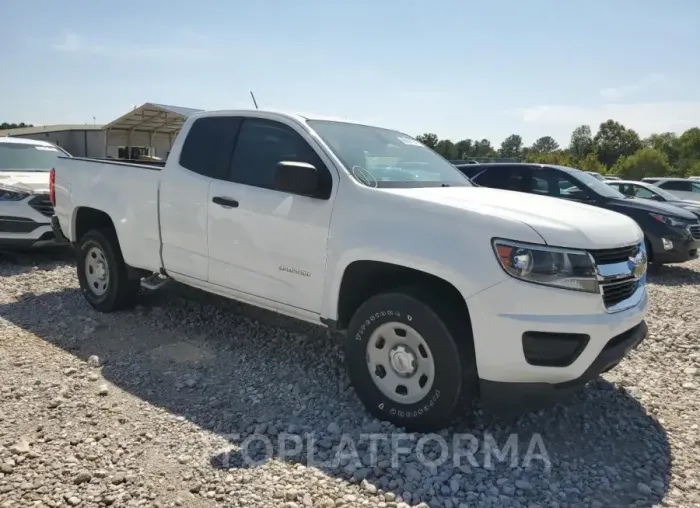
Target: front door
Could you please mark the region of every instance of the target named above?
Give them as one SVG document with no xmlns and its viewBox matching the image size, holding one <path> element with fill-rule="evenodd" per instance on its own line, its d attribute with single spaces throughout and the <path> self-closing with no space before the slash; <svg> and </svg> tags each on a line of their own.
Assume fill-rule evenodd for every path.
<svg viewBox="0 0 700 508">
<path fill-rule="evenodd" d="M 209 191 L 208 235 L 209 241 L 209 282 L 248 294 L 308 311 L 320 313 L 321 309 L 326 262 L 326 251 L 332 207 L 331 193 L 334 177 L 310 144 L 311 140 L 305 132 L 291 121 L 287 124 L 277 120 L 250 117 L 243 119 L 233 155 L 228 181 L 213 181 Z M 309 162 L 318 169 L 324 193 L 323 197 L 313 198 L 275 190 L 273 180 L 276 164 L 281 161 Z"/>
</svg>

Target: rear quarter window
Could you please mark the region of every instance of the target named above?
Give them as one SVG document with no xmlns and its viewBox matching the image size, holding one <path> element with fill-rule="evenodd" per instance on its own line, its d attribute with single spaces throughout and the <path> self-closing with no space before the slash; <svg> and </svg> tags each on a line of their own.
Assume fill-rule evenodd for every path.
<svg viewBox="0 0 700 508">
<path fill-rule="evenodd" d="M 180 155 L 179 163 L 182 167 L 199 174 L 218 179 L 227 179 L 233 150 L 234 140 L 242 119 L 235 117 L 215 116 L 196 119 L 187 133 Z"/>
</svg>

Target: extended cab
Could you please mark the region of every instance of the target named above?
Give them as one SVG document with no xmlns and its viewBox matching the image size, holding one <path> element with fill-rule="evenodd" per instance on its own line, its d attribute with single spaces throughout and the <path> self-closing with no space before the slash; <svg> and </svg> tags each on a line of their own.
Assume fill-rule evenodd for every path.
<svg viewBox="0 0 700 508">
<path fill-rule="evenodd" d="M 479 396 L 488 407 L 521 412 L 582 385 L 615 365 L 646 336 L 646 255 L 642 232 L 633 219 L 588 205 L 474 186 L 453 165 L 413 138 L 401 132 L 345 121 L 256 110 L 197 113 L 187 119 L 163 167 L 73 158 L 60 159 L 52 177 L 51 194 L 55 204 L 54 228 L 74 244 L 78 254 L 77 272 L 85 299 L 99 311 L 111 312 L 133 304 L 141 285 L 155 286 L 153 274 L 344 332 L 346 368 L 357 395 L 373 415 L 410 429 L 425 430 L 444 428 Z"/>
</svg>

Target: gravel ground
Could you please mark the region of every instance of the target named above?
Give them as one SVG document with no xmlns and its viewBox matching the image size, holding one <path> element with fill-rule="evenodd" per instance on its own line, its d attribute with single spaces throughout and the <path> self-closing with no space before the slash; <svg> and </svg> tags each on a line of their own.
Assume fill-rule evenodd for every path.
<svg viewBox="0 0 700 508">
<path fill-rule="evenodd" d="M 615 369 L 565 403 L 514 421 L 502 421 L 481 413 L 426 441 L 368 417 L 355 397 L 343 371 L 341 341 L 321 329 L 175 285 L 145 297 L 136 310 L 103 316 L 89 308 L 80 294 L 71 258 L 55 253 L 0 258 L 0 506 L 115 506 L 375 507 L 570 506 L 700 506 L 700 373 L 699 321 L 695 307 L 700 299 L 700 261 L 665 268 L 650 280 L 649 338 Z"/>
</svg>

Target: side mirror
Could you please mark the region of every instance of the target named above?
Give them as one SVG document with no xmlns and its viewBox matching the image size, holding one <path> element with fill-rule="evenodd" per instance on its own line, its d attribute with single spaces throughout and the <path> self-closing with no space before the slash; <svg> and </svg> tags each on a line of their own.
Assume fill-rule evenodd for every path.
<svg viewBox="0 0 700 508">
<path fill-rule="evenodd" d="M 663 197 L 659 195 L 655 194 L 650 198 L 653 200 L 662 202 L 665 201 Z"/>
<path fill-rule="evenodd" d="M 317 168 L 311 164 L 302 162 L 286 161 L 277 162 L 274 178 L 274 183 L 275 189 L 280 191 L 313 197 L 316 193 L 318 189 L 318 175 Z"/>
</svg>

